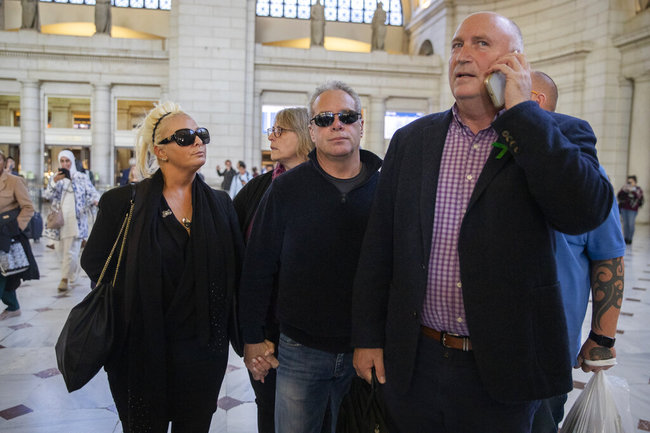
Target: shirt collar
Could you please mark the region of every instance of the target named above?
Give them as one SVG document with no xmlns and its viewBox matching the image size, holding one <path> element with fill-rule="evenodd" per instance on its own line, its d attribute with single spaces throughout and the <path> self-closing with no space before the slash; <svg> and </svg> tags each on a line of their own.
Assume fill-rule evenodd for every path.
<svg viewBox="0 0 650 433">
<path fill-rule="evenodd" d="M 471 131 L 469 127 L 465 124 L 463 122 L 459 115 L 459 114 L 456 102 L 452 107 L 452 111 L 453 117 L 458 126 L 464 131 L 468 132 L 472 135 L 475 135 Z M 497 112 L 492 121 L 492 123 L 507 110 L 504 108 Z M 492 125 L 480 131 L 479 130 L 479 134 L 484 131 L 492 129 Z"/>
</svg>

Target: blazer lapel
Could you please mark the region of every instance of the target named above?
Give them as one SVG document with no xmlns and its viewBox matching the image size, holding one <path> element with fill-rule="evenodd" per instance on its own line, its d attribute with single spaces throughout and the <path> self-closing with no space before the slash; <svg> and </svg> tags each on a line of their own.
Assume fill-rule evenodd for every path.
<svg viewBox="0 0 650 433">
<path fill-rule="evenodd" d="M 420 196 L 420 219 L 422 239 L 422 256 L 428 260 L 430 254 L 436 194 L 441 160 L 449 123 L 452 117 L 451 110 L 436 116 L 432 119 L 432 124 L 423 130 L 422 143 L 421 176 L 422 180 Z"/>
<path fill-rule="evenodd" d="M 497 159 L 497 155 L 502 151 L 498 148 L 493 148 L 483 168 L 472 193 L 467 209 L 469 210 L 489 184 L 494 177 L 512 157 L 509 151 L 504 154 L 501 159 Z M 502 137 L 499 137 L 499 142 L 503 142 Z"/>
</svg>

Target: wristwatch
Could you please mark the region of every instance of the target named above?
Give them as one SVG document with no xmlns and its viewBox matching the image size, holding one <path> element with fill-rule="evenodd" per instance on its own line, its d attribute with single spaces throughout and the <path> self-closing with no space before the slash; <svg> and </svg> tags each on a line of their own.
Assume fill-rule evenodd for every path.
<svg viewBox="0 0 650 433">
<path fill-rule="evenodd" d="M 590 331 L 589 336 L 589 338 L 600 346 L 611 348 L 614 346 L 615 342 L 616 339 L 601 335 L 594 333 L 596 332 Z"/>
</svg>

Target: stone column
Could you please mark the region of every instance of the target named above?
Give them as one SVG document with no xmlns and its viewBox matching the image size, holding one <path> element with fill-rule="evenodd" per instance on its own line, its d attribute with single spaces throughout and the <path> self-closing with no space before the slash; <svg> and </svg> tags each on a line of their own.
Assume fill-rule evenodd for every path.
<svg viewBox="0 0 650 433">
<path fill-rule="evenodd" d="M 370 96 L 370 105 L 368 111 L 368 118 L 364 126 L 365 134 L 367 134 L 367 149 L 375 153 L 382 158 L 386 150 L 384 135 L 385 106 L 385 99 L 382 97 Z"/>
<path fill-rule="evenodd" d="M 26 80 L 21 82 L 20 117 L 21 138 L 20 151 L 21 168 L 27 179 L 35 179 L 36 184 L 40 184 L 43 176 L 43 159 L 41 154 L 42 148 L 42 133 L 43 125 L 41 121 L 40 94 L 40 83 L 35 80 Z"/>
<path fill-rule="evenodd" d="M 197 123 L 214 132 L 214 145 L 209 145 L 206 165 L 202 170 L 207 182 L 214 187 L 222 181 L 217 177 L 214 167 L 225 159 L 237 160 L 246 158 L 250 164 L 253 145 L 251 131 L 246 131 L 250 115 L 259 115 L 247 112 L 247 105 L 252 106 L 253 68 L 246 66 L 252 63 L 252 57 L 246 53 L 252 53 L 254 48 L 254 20 L 255 2 L 251 0 L 241 1 L 228 1 L 185 0 L 173 2 L 169 20 L 168 48 L 169 52 L 169 98 L 181 104 L 184 110 L 193 116 Z M 197 25 L 201 32 L 196 31 Z"/>
<path fill-rule="evenodd" d="M 102 187 L 114 184 L 114 175 L 112 167 L 113 137 L 113 132 L 111 128 L 111 122 L 110 85 L 103 83 L 94 83 L 93 87 L 91 119 L 92 146 L 91 151 L 91 161 L 90 168 L 95 175 L 99 174 L 99 181 L 98 186 Z"/>
<path fill-rule="evenodd" d="M 5 0 L 0 0 L 0 30 L 5 30 Z"/>
<path fill-rule="evenodd" d="M 646 223 L 650 222 L 650 178 L 650 146 L 650 130 L 647 123 L 650 116 L 650 75 L 646 75 L 639 78 L 635 79 L 633 101 L 628 160 L 628 174 L 635 174 L 638 179 L 638 183 L 644 190 L 646 204 L 640 208 L 637 217 L 637 223 Z M 622 185 L 615 185 L 615 188 L 620 188 Z"/>
<path fill-rule="evenodd" d="M 429 98 L 427 99 L 428 103 L 428 112 L 424 114 L 427 114 L 434 113 L 438 111 L 435 100 L 433 98 Z"/>
</svg>

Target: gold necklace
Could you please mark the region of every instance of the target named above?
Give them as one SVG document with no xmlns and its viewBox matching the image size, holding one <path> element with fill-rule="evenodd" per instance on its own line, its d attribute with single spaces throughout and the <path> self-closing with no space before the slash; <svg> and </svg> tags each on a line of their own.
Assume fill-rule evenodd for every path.
<svg viewBox="0 0 650 433">
<path fill-rule="evenodd" d="M 186 218 L 182 218 L 182 220 L 181 221 L 184 227 L 189 230 L 191 227 L 191 225 L 192 221 L 190 219 Z"/>
</svg>

